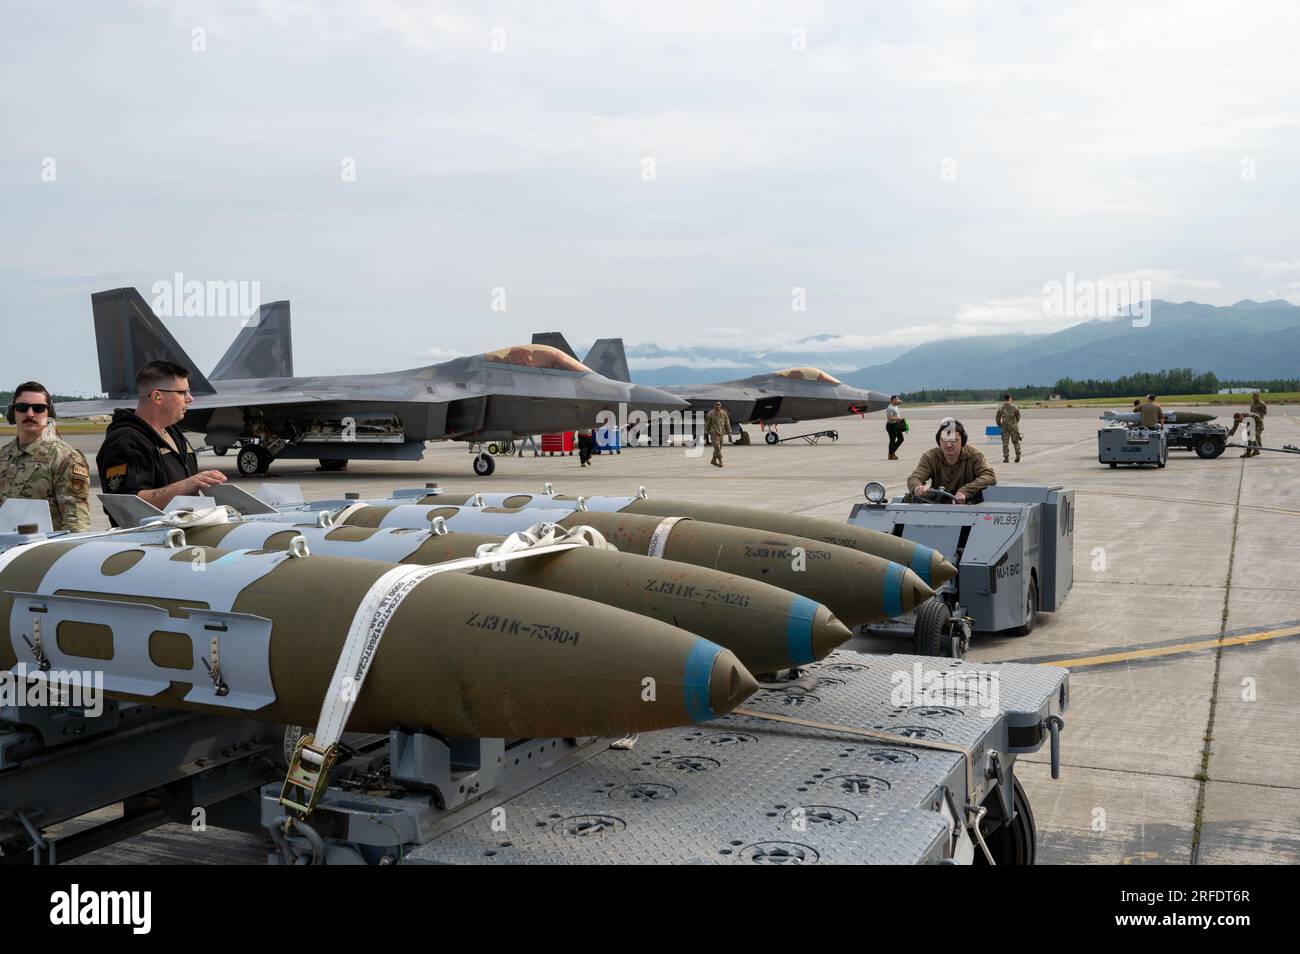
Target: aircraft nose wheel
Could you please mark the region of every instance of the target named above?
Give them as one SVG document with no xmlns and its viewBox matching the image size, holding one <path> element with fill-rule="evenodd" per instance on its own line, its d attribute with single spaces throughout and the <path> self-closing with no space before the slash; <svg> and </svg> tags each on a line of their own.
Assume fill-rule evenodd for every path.
<svg viewBox="0 0 1300 954">
<path fill-rule="evenodd" d="M 271 458 L 269 453 L 259 445 L 244 445 L 236 456 L 236 465 L 240 474 L 245 477 L 251 477 L 266 474 L 269 469 Z"/>
<path fill-rule="evenodd" d="M 474 458 L 473 469 L 476 475 L 481 476 L 490 476 L 495 470 L 495 461 L 493 457 L 485 453 L 481 453 Z"/>
<path fill-rule="evenodd" d="M 779 439 L 777 433 L 773 431 L 769 431 L 765 436 L 765 440 L 767 444 L 772 445 L 777 443 Z"/>
</svg>

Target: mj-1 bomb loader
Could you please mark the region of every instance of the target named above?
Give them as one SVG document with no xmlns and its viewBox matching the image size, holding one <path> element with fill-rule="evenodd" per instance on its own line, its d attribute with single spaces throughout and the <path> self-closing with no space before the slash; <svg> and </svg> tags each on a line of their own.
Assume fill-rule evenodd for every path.
<svg viewBox="0 0 1300 954">
<path fill-rule="evenodd" d="M 885 486 L 874 481 L 865 486 L 866 503 L 855 504 L 849 519 L 855 525 L 898 534 L 934 547 L 959 568 L 957 576 L 913 612 L 864 628 L 871 634 L 910 637 L 915 654 L 962 657 L 974 632 L 1024 637 L 1034 630 L 1039 612 L 1057 612 L 1073 585 L 1074 492 L 1057 486 L 1043 487 L 1001 484 L 984 489 L 982 503 L 960 505 L 942 488 L 930 492 L 935 502 L 906 501 L 900 496 L 886 502 Z"/>
</svg>

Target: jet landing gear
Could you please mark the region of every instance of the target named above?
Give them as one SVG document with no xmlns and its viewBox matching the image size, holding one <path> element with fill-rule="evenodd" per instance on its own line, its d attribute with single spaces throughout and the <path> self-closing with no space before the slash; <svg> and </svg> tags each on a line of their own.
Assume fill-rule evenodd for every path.
<svg viewBox="0 0 1300 954">
<path fill-rule="evenodd" d="M 241 476 L 250 477 L 265 475 L 268 471 L 273 458 L 265 448 L 256 444 L 245 444 L 240 447 L 236 457 L 236 467 Z"/>
<path fill-rule="evenodd" d="M 474 473 L 478 476 L 489 476 L 495 472 L 495 460 L 491 455 L 485 452 L 481 452 L 474 458 L 473 467 Z"/>
<path fill-rule="evenodd" d="M 734 442 L 736 444 L 740 446 L 746 446 L 751 443 L 749 433 L 739 428 L 739 433 Z"/>
</svg>

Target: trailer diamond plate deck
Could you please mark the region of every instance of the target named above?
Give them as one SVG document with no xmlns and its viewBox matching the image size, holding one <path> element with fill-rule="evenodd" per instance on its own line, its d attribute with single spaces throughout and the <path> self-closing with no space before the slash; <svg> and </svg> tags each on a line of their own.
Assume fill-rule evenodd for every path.
<svg viewBox="0 0 1300 954">
<path fill-rule="evenodd" d="M 406 863 L 923 863 L 943 860 L 949 852 L 951 825 L 942 811 L 947 788 L 959 807 L 967 788 L 965 758 L 961 753 L 878 742 L 846 734 L 734 715 L 703 726 L 642 734 L 632 751 L 615 750 L 601 739 L 574 753 L 555 775 L 519 793 L 500 793 L 448 814 L 433 830 L 432 837 L 402 859 Z M 1017 753 L 1037 750 L 1047 737 L 1045 723 L 1068 705 L 1068 672 L 1062 668 L 1016 664 L 979 664 L 917 656 L 865 656 L 842 650 L 803 671 L 817 677 L 815 688 L 760 691 L 748 707 L 756 711 L 957 744 L 972 752 L 973 804 L 985 801 L 1002 772 L 1009 798 L 1011 767 Z M 957 682 L 985 690 L 963 693 Z"/>
</svg>

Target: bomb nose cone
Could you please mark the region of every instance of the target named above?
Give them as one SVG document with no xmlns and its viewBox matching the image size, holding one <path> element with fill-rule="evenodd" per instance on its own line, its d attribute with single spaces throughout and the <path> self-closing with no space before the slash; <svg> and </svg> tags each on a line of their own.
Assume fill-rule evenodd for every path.
<svg viewBox="0 0 1300 954">
<path fill-rule="evenodd" d="M 929 572 L 929 582 L 931 586 L 941 586 L 958 575 L 958 569 L 937 551 L 932 551 Z"/>
<path fill-rule="evenodd" d="M 882 599 L 885 615 L 890 618 L 896 617 L 912 611 L 915 607 L 934 595 L 934 590 L 922 580 L 919 574 L 897 563 L 890 562 L 887 567 L 883 588 Z"/>
<path fill-rule="evenodd" d="M 830 610 L 823 606 L 819 607 L 814 617 L 811 638 L 811 643 L 814 659 L 819 660 L 824 658 L 832 651 L 842 645 L 852 637 L 852 633 L 848 627 L 837 619 Z"/>
<path fill-rule="evenodd" d="M 916 574 L 908 569 L 904 574 L 901 590 L 901 604 L 906 612 L 910 612 L 935 595 L 935 590 L 928 585 Z M 951 566 L 945 560 L 943 566 Z"/>
<path fill-rule="evenodd" d="M 785 655 L 782 667 L 805 665 L 825 657 L 829 652 L 850 638 L 851 633 L 826 606 L 804 596 L 795 596 L 787 612 L 786 624 Z"/>
<path fill-rule="evenodd" d="M 693 706 L 691 714 L 696 722 L 705 721 L 730 713 L 758 689 L 757 680 L 732 652 L 724 649 L 717 653 L 713 660 L 708 676 L 707 697 L 707 713 L 700 713 Z"/>
</svg>

